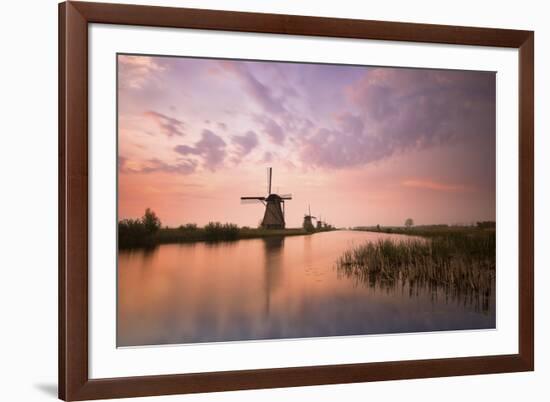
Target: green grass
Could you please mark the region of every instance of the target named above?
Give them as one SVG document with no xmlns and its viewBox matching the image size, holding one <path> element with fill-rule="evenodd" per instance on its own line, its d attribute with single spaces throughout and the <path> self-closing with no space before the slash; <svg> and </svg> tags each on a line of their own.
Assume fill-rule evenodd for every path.
<svg viewBox="0 0 550 402">
<path fill-rule="evenodd" d="M 411 293 L 424 289 L 434 292 L 442 289 L 446 295 L 456 296 L 465 296 L 486 310 L 495 285 L 496 251 L 495 231 L 465 227 L 455 228 L 430 228 L 406 229 L 399 230 L 392 228 L 391 233 L 401 233 L 423 237 L 425 239 L 410 239 L 397 241 L 387 240 L 366 243 L 347 250 L 336 262 L 339 272 L 371 287 L 394 288 L 399 286 L 408 288 Z"/>
</svg>

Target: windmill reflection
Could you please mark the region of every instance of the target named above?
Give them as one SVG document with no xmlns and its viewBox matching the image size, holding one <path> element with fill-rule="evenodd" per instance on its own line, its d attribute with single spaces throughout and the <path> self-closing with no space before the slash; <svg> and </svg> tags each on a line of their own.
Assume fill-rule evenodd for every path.
<svg viewBox="0 0 550 402">
<path fill-rule="evenodd" d="M 272 294 L 277 288 L 281 282 L 282 270 L 282 259 L 285 236 L 274 236 L 262 239 L 264 244 L 264 272 L 265 278 L 264 282 L 265 302 L 265 313 L 266 317 L 269 316 L 271 304 L 271 298 Z"/>
</svg>

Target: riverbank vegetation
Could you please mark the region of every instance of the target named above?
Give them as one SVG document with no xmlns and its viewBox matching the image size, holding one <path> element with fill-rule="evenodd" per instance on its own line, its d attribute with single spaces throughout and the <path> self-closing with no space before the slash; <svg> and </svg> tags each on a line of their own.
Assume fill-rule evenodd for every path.
<svg viewBox="0 0 550 402">
<path fill-rule="evenodd" d="M 132 247 L 145 247 L 153 245 L 157 234 L 160 229 L 161 225 L 160 219 L 157 216 L 151 209 L 147 208 L 143 216 L 138 219 L 127 219 L 121 220 L 118 224 L 118 241 L 119 247 L 127 248 Z"/>
<path fill-rule="evenodd" d="M 145 214 L 141 219 L 129 219 L 121 220 L 118 225 L 118 247 L 121 249 L 145 247 L 152 247 L 158 244 L 183 243 L 202 241 L 211 242 L 258 238 L 304 235 L 312 234 L 302 228 L 280 229 L 272 229 L 240 227 L 232 223 L 211 222 L 201 227 L 193 223 L 185 224 L 175 228 L 161 227 L 161 223 L 157 216 L 148 208 Z"/>
<path fill-rule="evenodd" d="M 352 230 L 375 232 L 389 233 L 410 235 L 426 237 L 434 237 L 442 235 L 457 234 L 464 234 L 468 233 L 473 234 L 480 233 L 480 230 L 492 231 L 494 233 L 496 226 L 495 222 L 491 221 L 485 221 L 470 225 L 449 225 L 445 224 L 412 226 L 412 219 L 410 225 L 411 226 L 382 226 L 378 225 L 374 226 L 361 226 L 352 228 Z"/>
<path fill-rule="evenodd" d="M 385 288 L 407 287 L 410 293 L 414 293 L 423 288 L 436 293 L 441 289 L 446 296 L 457 297 L 465 297 L 486 311 L 489 306 L 490 297 L 494 293 L 496 262 L 496 241 L 494 228 L 473 226 L 452 227 L 444 225 L 409 228 L 373 228 L 378 232 L 404 234 L 416 236 L 408 239 L 398 240 L 381 240 L 358 245 L 346 251 L 337 261 L 337 268 L 341 273 L 369 286 Z"/>
<path fill-rule="evenodd" d="M 302 229 L 271 229 L 240 227 L 234 224 L 228 223 L 223 224 L 219 222 L 211 222 L 203 227 L 195 226 L 191 229 L 188 224 L 177 228 L 161 228 L 155 238 L 157 244 L 178 243 L 201 241 L 215 242 L 216 241 L 230 241 L 242 239 L 260 238 L 277 236 L 278 237 L 282 236 L 305 235 L 309 233 Z"/>
</svg>

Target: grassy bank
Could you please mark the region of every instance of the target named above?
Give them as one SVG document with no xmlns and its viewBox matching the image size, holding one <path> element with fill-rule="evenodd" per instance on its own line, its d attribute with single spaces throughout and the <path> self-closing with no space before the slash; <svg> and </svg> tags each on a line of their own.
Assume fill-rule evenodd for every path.
<svg viewBox="0 0 550 402">
<path fill-rule="evenodd" d="M 393 228 L 389 231 L 378 228 L 379 232 L 407 234 L 426 238 L 396 241 L 384 240 L 362 244 L 346 251 L 337 261 L 337 267 L 340 272 L 370 286 L 378 286 L 384 288 L 407 287 L 411 293 L 423 288 L 433 291 L 443 290 L 446 295 L 467 297 L 486 308 L 495 286 L 496 250 L 495 231 L 468 227 L 422 227 L 407 229 Z"/>
<path fill-rule="evenodd" d="M 229 241 L 242 239 L 261 238 L 275 236 L 307 235 L 308 233 L 302 229 L 292 229 L 270 230 L 259 228 L 240 228 L 235 225 L 214 223 L 201 227 L 189 228 L 185 227 L 173 228 L 164 228 L 159 230 L 155 237 L 155 241 L 160 244 L 189 242 L 200 241 Z"/>
<path fill-rule="evenodd" d="M 302 228 L 280 229 L 272 229 L 240 227 L 232 223 L 211 222 L 201 228 L 192 222 L 175 228 L 162 227 L 160 219 L 153 210 L 147 208 L 143 216 L 136 219 L 123 219 L 118 222 L 118 248 L 121 249 L 154 247 L 159 244 L 196 242 L 201 241 L 211 242 L 226 241 L 232 241 L 243 239 L 289 236 L 308 235 L 318 232 L 336 230 L 331 225 L 312 231 L 307 231 Z"/>
<path fill-rule="evenodd" d="M 307 235 L 311 234 L 301 228 L 297 229 L 292 229 L 270 230 L 259 228 L 238 227 L 237 225 L 226 223 L 213 222 L 201 228 L 193 224 L 183 225 L 177 228 L 161 228 L 153 234 L 149 236 L 143 236 L 141 232 L 137 232 L 137 235 L 133 237 L 127 236 L 123 237 L 119 236 L 119 248 L 124 249 L 129 248 L 148 247 L 152 247 L 159 244 L 182 243 L 186 243 L 202 241 L 210 242 L 225 241 L 232 241 L 242 239 L 263 238 L 277 236 L 286 236 Z"/>
</svg>

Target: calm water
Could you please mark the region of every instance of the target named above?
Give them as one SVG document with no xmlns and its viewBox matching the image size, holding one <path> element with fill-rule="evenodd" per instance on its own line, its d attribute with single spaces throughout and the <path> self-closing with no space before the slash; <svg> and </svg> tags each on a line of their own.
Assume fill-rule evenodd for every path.
<svg viewBox="0 0 550 402">
<path fill-rule="evenodd" d="M 283 338 L 291 338 L 445 330 L 495 328 L 495 310 L 494 301 L 484 310 L 467 300 L 451 298 L 442 293 L 436 294 L 427 290 L 411 292 L 402 286 L 392 290 L 369 287 L 352 278 L 339 274 L 335 267 L 336 259 L 352 245 L 383 238 L 400 239 L 400 235 L 347 231 L 335 231 L 295 237 L 244 240 L 228 243 L 207 244 L 203 243 L 162 245 L 152 250 L 120 251 L 119 256 L 118 289 L 118 345 L 123 346 Z"/>
</svg>

